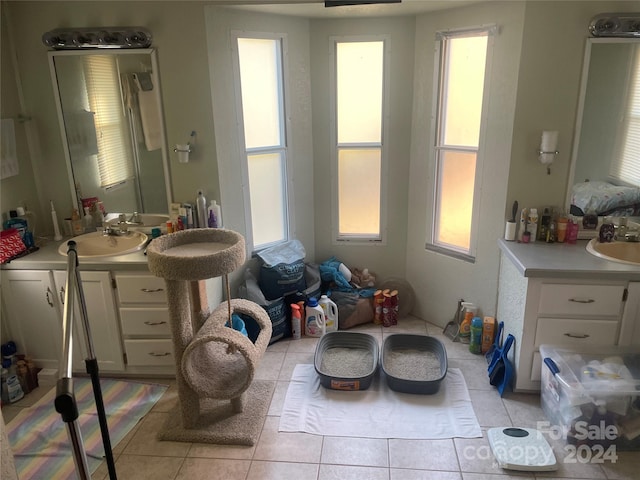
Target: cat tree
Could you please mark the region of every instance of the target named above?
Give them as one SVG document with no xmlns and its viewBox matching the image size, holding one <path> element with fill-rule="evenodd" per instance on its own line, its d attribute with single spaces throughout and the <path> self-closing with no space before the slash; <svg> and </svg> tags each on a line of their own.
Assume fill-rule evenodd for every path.
<svg viewBox="0 0 640 480">
<path fill-rule="evenodd" d="M 163 236 L 153 240 L 147 250 L 149 270 L 154 274 L 165 279 L 167 292 L 176 368 L 176 378 L 181 416 L 171 416 L 160 435 L 160 439 L 193 442 L 253 444 L 251 431 L 243 434 L 244 424 L 251 421 L 258 406 L 265 411 L 265 394 L 270 398 L 273 387 L 253 381 L 256 368 L 269 343 L 271 336 L 271 321 L 263 308 L 250 301 L 230 298 L 228 274 L 242 266 L 245 260 L 245 244 L 243 236 L 231 230 L 217 229 L 191 229 Z M 224 276 L 227 300 L 210 313 L 203 280 Z M 230 326 L 233 313 L 246 315 L 256 322 L 259 332 L 254 342 Z M 253 395 L 247 397 L 247 390 L 254 387 Z M 222 405 L 221 400 L 230 402 Z"/>
</svg>

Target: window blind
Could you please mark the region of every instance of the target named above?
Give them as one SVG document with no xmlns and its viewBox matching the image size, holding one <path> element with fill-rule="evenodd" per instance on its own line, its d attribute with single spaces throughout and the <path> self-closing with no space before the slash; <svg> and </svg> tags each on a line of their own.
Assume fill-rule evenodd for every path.
<svg viewBox="0 0 640 480">
<path fill-rule="evenodd" d="M 636 48 L 635 50 L 634 66 L 629 90 L 628 103 L 623 126 L 624 132 L 621 142 L 620 154 L 614 157 L 610 169 L 610 176 L 625 183 L 640 186 L 640 49 Z"/>
<path fill-rule="evenodd" d="M 90 108 L 95 114 L 95 123 L 97 135 L 98 152 L 97 157 L 100 180 L 100 186 L 106 188 L 121 183 L 134 176 L 133 160 L 131 153 L 131 144 L 125 114 L 122 103 L 119 86 L 120 82 L 116 60 L 113 56 L 101 55 L 92 55 L 84 58 L 84 72 Z"/>
</svg>

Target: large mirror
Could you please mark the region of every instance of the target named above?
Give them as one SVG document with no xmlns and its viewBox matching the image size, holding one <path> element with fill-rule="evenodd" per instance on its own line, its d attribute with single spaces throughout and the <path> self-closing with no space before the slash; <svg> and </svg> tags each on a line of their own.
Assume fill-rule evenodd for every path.
<svg viewBox="0 0 640 480">
<path fill-rule="evenodd" d="M 97 201 L 102 202 L 105 213 L 168 213 L 171 200 L 167 153 L 155 51 L 151 49 L 123 50 L 54 51 L 49 53 L 49 58 L 73 197 L 79 210 Z"/>
<path fill-rule="evenodd" d="M 612 38 L 593 38 L 587 40 L 583 73 L 581 97 L 578 113 L 572 167 L 569 177 L 567 201 L 572 213 L 579 215 L 587 210 L 600 215 L 629 216 L 640 216 L 640 39 Z"/>
</svg>

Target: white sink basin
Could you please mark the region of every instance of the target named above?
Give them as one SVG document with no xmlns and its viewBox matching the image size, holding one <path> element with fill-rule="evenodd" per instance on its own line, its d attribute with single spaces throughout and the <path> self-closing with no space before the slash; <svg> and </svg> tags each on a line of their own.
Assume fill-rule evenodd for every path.
<svg viewBox="0 0 640 480">
<path fill-rule="evenodd" d="M 153 228 L 159 228 L 164 232 L 166 232 L 166 222 L 171 218 L 166 214 L 154 214 L 140 213 L 138 216 L 142 222 L 141 224 L 129 222 L 133 214 L 129 213 L 124 215 L 126 215 L 128 231 L 140 231 L 144 233 L 150 234 Z M 106 216 L 105 224 L 110 225 L 116 225 L 119 221 L 119 214 L 110 214 Z"/>
<path fill-rule="evenodd" d="M 135 231 L 119 236 L 105 236 L 100 232 L 93 232 L 77 236 L 70 239 L 76 243 L 76 251 L 79 258 L 93 258 L 120 255 L 131 253 L 142 249 L 148 239 L 147 235 L 141 232 Z M 67 242 L 63 242 L 58 249 L 58 253 L 67 256 L 68 247 Z"/>
<path fill-rule="evenodd" d="M 600 243 L 596 237 L 587 244 L 586 250 L 593 255 L 612 261 L 627 264 L 636 265 L 640 265 L 640 242 L 622 242 L 616 241 L 608 243 Z"/>
</svg>

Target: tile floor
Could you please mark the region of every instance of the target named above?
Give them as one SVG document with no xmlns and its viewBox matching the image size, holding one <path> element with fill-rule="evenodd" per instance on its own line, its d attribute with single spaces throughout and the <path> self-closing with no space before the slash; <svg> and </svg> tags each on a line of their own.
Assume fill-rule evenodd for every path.
<svg viewBox="0 0 640 480">
<path fill-rule="evenodd" d="M 556 472 L 532 474 L 505 471 L 495 465 L 486 437 L 475 439 L 415 440 L 324 437 L 301 433 L 278 433 L 279 416 L 293 368 L 299 363 L 312 363 L 317 339 L 279 341 L 267 349 L 256 377 L 276 381 L 277 385 L 259 441 L 252 447 L 227 446 L 156 441 L 156 433 L 166 418 L 176 408 L 177 394 L 173 384 L 152 410 L 114 449 L 118 479 L 189 480 L 338 480 L 501 480 L 529 478 L 548 479 L 640 479 L 640 454 L 636 452 L 620 452 L 617 463 L 564 463 L 563 441 L 551 442 L 560 464 Z M 385 334 L 402 332 L 434 335 L 443 341 L 447 349 L 450 367 L 460 368 L 464 374 L 477 418 L 483 430 L 496 426 L 536 427 L 536 422 L 546 420 L 537 395 L 508 393 L 501 399 L 493 386 L 489 386 L 484 358 L 470 354 L 465 344 L 453 343 L 442 335 L 442 328 L 426 324 L 417 318 L 409 317 L 400 321 L 398 326 L 387 329 L 370 324 L 353 329 L 373 334 L 381 343 Z M 3 408 L 4 421 L 9 422 L 22 408 L 33 404 L 44 393 L 37 389 L 18 404 Z M 106 466 L 102 465 L 93 475 L 93 479 L 108 479 Z"/>
</svg>

